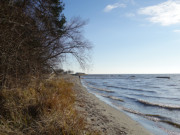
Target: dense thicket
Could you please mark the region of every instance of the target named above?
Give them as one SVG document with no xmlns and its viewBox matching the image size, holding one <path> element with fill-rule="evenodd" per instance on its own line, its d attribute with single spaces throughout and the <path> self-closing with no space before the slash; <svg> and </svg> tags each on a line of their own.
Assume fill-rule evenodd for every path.
<svg viewBox="0 0 180 135">
<path fill-rule="evenodd" d="M 85 62 L 86 56 L 86 52 L 90 47 L 89 43 L 85 40 L 81 34 L 81 28 L 85 23 L 78 19 L 73 19 L 69 22 L 67 22 L 65 17 L 62 12 L 64 8 L 64 6 L 61 0 L 0 0 L 0 86 L 8 86 L 10 79 L 16 82 L 20 80 L 27 75 L 38 75 L 38 76 L 44 72 L 49 71 L 54 65 L 58 61 L 62 61 L 64 57 L 68 54 L 72 54 L 78 61 L 83 68 Z"/>
</svg>

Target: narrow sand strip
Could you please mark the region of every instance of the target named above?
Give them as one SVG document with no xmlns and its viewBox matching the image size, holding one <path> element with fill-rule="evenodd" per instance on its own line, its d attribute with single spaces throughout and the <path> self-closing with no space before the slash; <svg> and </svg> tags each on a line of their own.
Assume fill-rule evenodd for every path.
<svg viewBox="0 0 180 135">
<path fill-rule="evenodd" d="M 89 124 L 90 124 L 88 128 L 101 131 L 103 134 L 108 135 L 153 135 L 149 132 L 143 127 L 138 123 L 125 114 L 101 101 L 94 95 L 90 93 L 82 86 L 78 77 L 72 76 L 66 76 L 65 78 L 74 83 L 74 88 L 77 94 L 77 100 L 78 98 L 77 105 L 77 109 L 85 114 L 86 117 Z"/>
</svg>

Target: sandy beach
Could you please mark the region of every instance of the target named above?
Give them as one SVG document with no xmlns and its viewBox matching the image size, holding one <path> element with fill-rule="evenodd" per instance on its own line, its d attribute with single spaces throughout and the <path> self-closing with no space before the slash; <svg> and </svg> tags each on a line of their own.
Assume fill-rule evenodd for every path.
<svg viewBox="0 0 180 135">
<path fill-rule="evenodd" d="M 74 89 L 76 93 L 77 97 L 77 109 L 85 115 L 89 126 L 87 128 L 99 131 L 103 134 L 106 135 L 153 135 L 142 126 L 138 123 L 122 112 L 101 101 L 94 95 L 88 92 L 87 89 L 82 86 L 80 81 L 78 77 L 74 76 L 66 76 L 65 78 L 72 82 L 74 85 Z"/>
</svg>

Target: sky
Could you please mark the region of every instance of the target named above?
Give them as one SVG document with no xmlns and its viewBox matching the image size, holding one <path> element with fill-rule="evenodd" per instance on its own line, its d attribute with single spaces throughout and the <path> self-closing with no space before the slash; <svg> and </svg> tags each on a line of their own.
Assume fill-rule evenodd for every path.
<svg viewBox="0 0 180 135">
<path fill-rule="evenodd" d="M 64 0 L 65 6 L 64 14 L 68 20 L 74 17 L 79 17 L 83 20 L 88 20 L 88 24 L 83 28 L 83 33 L 86 39 L 87 39 L 93 44 L 93 49 L 91 53 L 92 57 L 91 63 L 88 70 L 82 71 L 91 74 L 131 74 L 133 73 L 138 74 L 173 73 L 180 73 L 180 0 Z M 75 64 L 66 64 L 65 67 L 75 71 L 76 72 L 81 71 L 80 67 Z"/>
</svg>

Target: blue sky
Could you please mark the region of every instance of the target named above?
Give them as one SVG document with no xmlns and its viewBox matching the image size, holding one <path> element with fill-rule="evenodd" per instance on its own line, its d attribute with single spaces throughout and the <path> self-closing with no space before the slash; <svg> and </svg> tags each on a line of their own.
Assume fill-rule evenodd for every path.
<svg viewBox="0 0 180 135">
<path fill-rule="evenodd" d="M 91 42 L 93 46 L 92 55 L 92 63 L 87 73 L 98 74 L 104 74 L 139 73 L 180 73 L 180 0 L 64 0 L 65 6 L 64 13 L 68 20 L 73 17 L 80 17 L 84 20 L 88 20 L 88 24 L 84 28 L 84 36 Z M 78 65 L 76 64 L 67 65 L 64 67 L 71 69 L 75 71 L 81 71 Z"/>
</svg>

